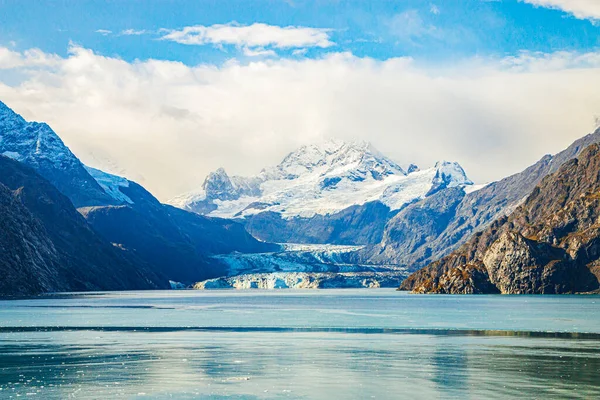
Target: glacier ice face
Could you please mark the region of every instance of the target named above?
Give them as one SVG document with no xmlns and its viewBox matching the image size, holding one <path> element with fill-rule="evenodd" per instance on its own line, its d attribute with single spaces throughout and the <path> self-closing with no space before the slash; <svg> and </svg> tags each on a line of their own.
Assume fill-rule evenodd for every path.
<svg viewBox="0 0 600 400">
<path fill-rule="evenodd" d="M 439 162 L 433 168 L 421 170 L 415 165 L 411 164 L 407 173 L 396 163 L 382 154 L 367 142 L 348 142 L 331 139 L 322 143 L 304 146 L 286 156 L 279 165 L 262 170 L 257 176 L 251 177 L 228 176 L 222 168 L 210 174 L 199 191 L 181 196 L 170 201 L 172 205 L 202 214 L 226 218 L 246 217 L 267 211 L 279 213 L 285 218 L 302 217 L 309 218 L 317 214 L 324 215 L 336 213 L 349 207 L 379 200 L 392 210 L 396 210 L 413 201 L 445 187 L 464 186 L 472 185 L 459 163 Z"/>
<path fill-rule="evenodd" d="M 317 273 L 295 272 L 277 272 L 275 273 L 265 273 L 249 274 L 211 279 L 196 283 L 193 288 L 199 290 L 224 289 L 303 289 L 366 288 L 397 287 L 404 277 L 396 274 L 369 272 L 347 273 Z"/>
<path fill-rule="evenodd" d="M 357 288 L 396 287 L 408 274 L 407 269 L 393 265 L 362 265 L 353 260 L 353 255 L 364 246 L 283 244 L 284 251 L 267 253 L 219 255 L 211 257 L 215 262 L 223 265 L 226 272 L 225 276 L 196 283 L 194 289 L 289 289 L 346 288 Z"/>
</svg>

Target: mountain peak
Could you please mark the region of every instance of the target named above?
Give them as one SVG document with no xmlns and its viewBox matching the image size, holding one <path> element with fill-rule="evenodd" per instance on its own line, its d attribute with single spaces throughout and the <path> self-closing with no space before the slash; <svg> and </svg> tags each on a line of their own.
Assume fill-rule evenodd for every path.
<svg viewBox="0 0 600 400">
<path fill-rule="evenodd" d="M 97 205 L 112 204 L 116 201 L 107 194 L 85 168 L 78 158 L 72 153 L 50 126 L 44 123 L 28 122 L 2 102 L 0 102 L 0 154 L 14 159 L 30 166 L 53 184 L 65 195 L 70 198 L 76 207 Z"/>
<path fill-rule="evenodd" d="M 442 189 L 454 187 L 458 186 L 473 185 L 473 183 L 467 176 L 463 168 L 457 162 L 439 161 L 434 165 L 435 174 L 433 181 L 433 185 L 428 194 L 428 196 Z"/>
<path fill-rule="evenodd" d="M 359 175 L 365 175 L 371 172 L 374 179 L 380 180 L 383 176 L 394 175 L 407 175 L 397 163 L 386 157 L 366 141 L 346 141 L 333 138 L 329 138 L 317 143 L 303 146 L 287 155 L 279 165 L 264 172 L 271 177 L 279 177 L 285 179 L 293 179 L 317 171 L 322 175 L 337 171 L 352 170 Z"/>
<path fill-rule="evenodd" d="M 411 174 L 411 173 L 420 171 L 420 169 L 416 164 L 412 164 L 412 162 L 408 167 L 406 172 L 408 173 L 406 174 Z"/>
<path fill-rule="evenodd" d="M 240 197 L 239 196 L 229 176 L 226 172 L 224 168 L 220 167 L 215 171 L 210 173 L 206 178 L 202 186 L 202 188 L 206 194 L 206 197 L 224 200 L 234 200 Z"/>
<path fill-rule="evenodd" d="M 186 209 L 219 217 L 244 217 L 268 211 L 281 214 L 284 218 L 297 216 L 308 217 L 338 212 L 352 206 L 378 201 L 393 210 L 399 209 L 408 203 L 445 188 L 472 184 L 459 164 L 445 161 L 438 162 L 435 167 L 421 171 L 416 165 L 409 165 L 410 176 L 395 162 L 381 153 L 367 141 L 348 141 L 332 138 L 305 145 L 290 153 L 276 166 L 263 169 L 258 175 L 249 177 L 230 176 L 221 168 L 207 176 L 202 191 L 180 196 L 170 203 Z"/>
<path fill-rule="evenodd" d="M 4 131 L 12 130 L 21 125 L 26 124 L 26 122 L 23 118 L 4 103 L 0 100 L 0 135 Z"/>
</svg>

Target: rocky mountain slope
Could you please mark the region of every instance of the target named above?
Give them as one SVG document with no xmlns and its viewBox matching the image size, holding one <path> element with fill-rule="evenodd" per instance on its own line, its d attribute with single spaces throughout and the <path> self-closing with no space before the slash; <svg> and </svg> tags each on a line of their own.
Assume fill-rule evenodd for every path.
<svg viewBox="0 0 600 400">
<path fill-rule="evenodd" d="M 105 240 L 130 252 L 144 265 L 148 265 L 157 274 L 172 280 L 179 280 L 190 283 L 219 274 L 207 260 L 209 254 L 236 252 L 260 252 L 277 250 L 278 246 L 258 241 L 245 231 L 242 225 L 232 221 L 203 217 L 191 212 L 183 211 L 161 203 L 142 187 L 134 182 L 83 165 L 80 161 L 64 144 L 55 132 L 46 124 L 26 121 L 0 101 L 0 153 L 29 166 L 45 178 L 76 205 L 91 225 Z"/>
<path fill-rule="evenodd" d="M 380 242 L 386 221 L 403 207 L 412 202 L 448 188 L 473 185 L 458 163 L 440 162 L 432 168 L 422 171 L 412 164 L 406 172 L 397 164 L 383 155 L 367 143 L 328 140 L 320 144 L 305 146 L 290 154 L 277 166 L 265 169 L 258 176 L 248 177 L 229 176 L 222 168 L 207 177 L 200 191 L 175 198 L 169 203 L 184 209 L 207 215 L 240 219 L 254 236 L 266 241 L 306 243 L 363 244 Z"/>
<path fill-rule="evenodd" d="M 385 227 L 381 243 L 364 251 L 362 255 L 363 260 L 376 264 L 385 263 L 402 265 L 414 271 L 448 254 L 465 242 L 476 232 L 483 230 L 496 219 L 513 211 L 545 176 L 554 172 L 565 162 L 575 157 L 590 144 L 600 142 L 600 129 L 576 141 L 565 150 L 553 156 L 548 155 L 524 171 L 488 185 L 478 190 L 466 193 L 456 190 L 444 190 L 433 196 L 426 197 L 409 205 L 392 218 Z"/>
<path fill-rule="evenodd" d="M 93 231 L 67 198 L 45 179 L 31 169 L 16 161 L 0 155 L 0 265 L 0 296 L 13 295 L 28 295 L 42 292 L 59 291 L 146 289 L 168 288 L 168 279 L 152 272 L 148 266 L 132 254 L 111 245 Z"/>
<path fill-rule="evenodd" d="M 446 257 L 413 274 L 401 284 L 401 288 L 421 293 L 508 293 L 512 294 L 569 293 L 593 291 L 599 288 L 600 266 L 600 144 L 591 144 L 574 159 L 568 161 L 553 174 L 544 178 L 523 203 L 509 216 L 498 219 L 488 228 L 476 234 L 464 245 Z"/>
<path fill-rule="evenodd" d="M 142 259 L 167 276 L 170 280 L 188 283 L 221 275 L 225 272 L 209 259 L 209 255 L 235 252 L 261 252 L 278 250 L 279 246 L 272 244 L 260 242 L 251 236 L 238 222 L 209 218 L 162 204 L 142 187 L 128 180 L 126 185 L 119 186 L 119 193 L 128 199 L 128 203 L 117 206 L 84 207 L 79 210 L 93 228 L 109 241 L 125 248 L 133 251 Z"/>
</svg>

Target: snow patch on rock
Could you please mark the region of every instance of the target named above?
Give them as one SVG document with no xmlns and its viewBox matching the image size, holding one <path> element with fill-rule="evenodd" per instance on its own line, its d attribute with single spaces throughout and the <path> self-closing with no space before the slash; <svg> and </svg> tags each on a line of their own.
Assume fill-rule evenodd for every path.
<svg viewBox="0 0 600 400">
<path fill-rule="evenodd" d="M 120 190 L 120 188 L 125 188 L 129 187 L 129 181 L 125 178 L 110 174 L 94 168 L 86 166 L 84 166 L 88 172 L 105 191 L 109 195 L 114 199 L 121 202 L 132 204 L 134 203 L 131 199 Z"/>
</svg>

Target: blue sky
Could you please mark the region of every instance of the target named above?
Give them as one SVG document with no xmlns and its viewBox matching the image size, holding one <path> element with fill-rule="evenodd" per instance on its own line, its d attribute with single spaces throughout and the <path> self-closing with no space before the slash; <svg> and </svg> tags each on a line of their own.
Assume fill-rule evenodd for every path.
<svg viewBox="0 0 600 400">
<path fill-rule="evenodd" d="M 348 51 L 358 56 L 380 59 L 403 56 L 410 56 L 423 63 L 451 62 L 465 57 L 514 55 L 524 50 L 535 52 L 576 51 L 594 51 L 600 44 L 600 26 L 589 19 L 579 19 L 561 10 L 542 7 L 515 0 L 494 1 L 472 0 L 435 0 L 431 2 L 416 0 L 394 1 L 259 1 L 233 1 L 229 0 L 203 1 L 100 1 L 78 0 L 29 2 L 2 0 L 0 4 L 0 37 L 3 45 L 21 49 L 36 47 L 46 52 L 66 55 L 68 44 L 73 42 L 107 56 L 117 56 L 129 61 L 150 58 L 181 61 L 189 65 L 204 63 L 219 63 L 233 57 L 244 58 L 238 45 L 216 45 L 192 46 L 159 39 L 165 33 L 158 33 L 162 29 L 176 30 L 188 26 L 226 24 L 234 21 L 244 26 L 259 22 L 276 26 L 299 26 L 326 29 L 334 45 L 326 48 L 308 47 L 304 56 L 317 57 L 332 51 Z M 148 32 L 140 35 L 119 35 L 129 29 Z M 278 55 L 290 56 L 294 48 L 278 50 Z"/>
<path fill-rule="evenodd" d="M 492 181 L 522 170 L 547 153 L 556 153 L 600 124 L 600 0 L 575 0 L 289 1 L 172 1 L 0 0 L 0 99 L 28 119 L 48 122 L 68 145 L 86 164 L 139 181 L 163 200 L 197 188 L 209 172 L 223 166 L 230 174 L 250 175 L 276 163 L 299 146 L 328 138 L 368 141 L 404 166 L 414 162 L 424 169 L 439 160 L 458 161 L 477 184 Z"/>
</svg>

